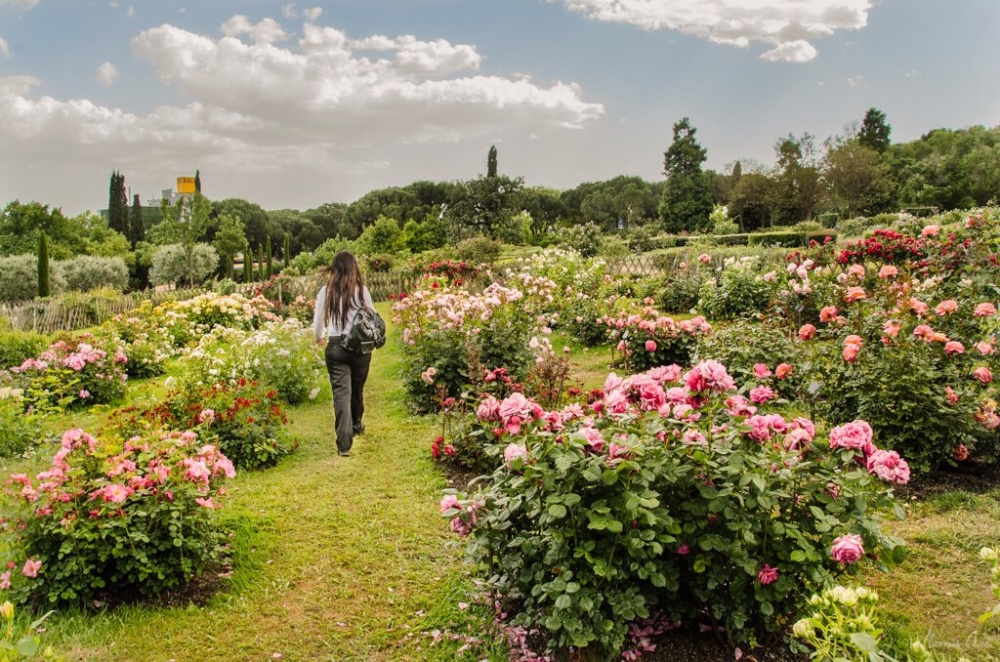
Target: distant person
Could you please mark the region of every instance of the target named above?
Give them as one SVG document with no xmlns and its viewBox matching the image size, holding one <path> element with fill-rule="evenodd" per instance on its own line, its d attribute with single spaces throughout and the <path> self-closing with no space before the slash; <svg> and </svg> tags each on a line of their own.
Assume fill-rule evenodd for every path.
<svg viewBox="0 0 1000 662">
<path fill-rule="evenodd" d="M 336 254 L 331 264 L 326 270 L 326 284 L 319 290 L 316 301 L 313 325 L 317 343 L 326 345 L 325 359 L 333 394 L 337 448 L 340 456 L 349 456 L 354 436 L 364 432 L 363 416 L 364 412 L 363 392 L 369 371 L 371 354 L 356 353 L 344 349 L 341 344 L 342 338 L 350 333 L 355 314 L 363 306 L 374 308 L 373 301 L 355 257 L 351 252 L 343 251 Z"/>
</svg>

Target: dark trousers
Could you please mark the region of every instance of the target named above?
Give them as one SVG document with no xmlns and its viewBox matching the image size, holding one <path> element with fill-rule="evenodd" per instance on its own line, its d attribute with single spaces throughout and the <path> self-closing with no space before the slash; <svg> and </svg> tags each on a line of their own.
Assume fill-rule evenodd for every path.
<svg viewBox="0 0 1000 662">
<path fill-rule="evenodd" d="M 352 448 L 354 434 L 360 433 L 363 429 L 362 419 L 364 411 L 363 392 L 371 361 L 371 354 L 357 354 L 341 348 L 339 337 L 329 339 L 325 353 L 325 359 L 333 394 L 337 447 L 340 452 L 347 452 Z"/>
</svg>

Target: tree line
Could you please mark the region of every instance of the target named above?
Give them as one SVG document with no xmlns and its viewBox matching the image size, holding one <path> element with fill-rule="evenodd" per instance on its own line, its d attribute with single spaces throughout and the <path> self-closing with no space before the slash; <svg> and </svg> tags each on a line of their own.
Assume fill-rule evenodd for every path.
<svg viewBox="0 0 1000 662">
<path fill-rule="evenodd" d="M 271 251 L 282 260 L 314 250 L 334 237 L 377 252 L 389 248 L 417 253 L 476 236 L 517 244 L 550 242 L 563 228 L 592 223 L 607 233 L 638 229 L 671 233 L 711 232 L 720 221 L 734 231 L 748 232 L 816 220 L 832 227 L 838 220 L 899 210 L 929 211 L 985 205 L 1000 196 L 1000 128 L 936 129 L 911 142 L 892 144 L 889 120 L 882 111 L 871 107 L 860 122 L 821 142 L 809 134 L 780 136 L 775 142 L 773 164 L 740 159 L 719 172 L 704 168 L 708 155 L 688 117 L 674 123 L 672 140 L 663 154 L 663 180 L 653 182 L 627 174 L 562 190 L 526 185 L 523 177 L 500 174 L 496 146 L 489 148 L 485 174 L 471 179 L 442 182 L 425 181 L 373 190 L 351 203 L 330 202 L 309 210 L 265 210 L 254 202 L 237 198 L 210 200 L 201 193 L 200 171 L 195 176 L 196 192 L 172 204 L 164 199 L 154 213 L 135 196 L 129 203 L 124 175 L 116 170 L 111 175 L 106 219 L 89 212 L 70 218 L 42 203 L 10 201 L 0 213 L 0 256 L 38 252 L 40 233 L 46 234 L 49 257 L 58 260 L 78 255 L 119 256 L 127 262 L 134 287 L 147 286 L 154 254 L 167 245 L 178 246 L 176 260 L 192 267 L 207 246 L 217 255 L 216 276 L 233 278 L 233 257 L 256 255 L 244 263 L 264 262 Z"/>
</svg>

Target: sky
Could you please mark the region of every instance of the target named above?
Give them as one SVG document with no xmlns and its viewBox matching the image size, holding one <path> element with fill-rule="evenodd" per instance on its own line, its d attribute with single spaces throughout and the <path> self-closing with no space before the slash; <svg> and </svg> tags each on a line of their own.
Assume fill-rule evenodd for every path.
<svg viewBox="0 0 1000 662">
<path fill-rule="evenodd" d="M 789 134 L 814 136 L 818 142 L 843 133 L 873 106 L 886 113 L 894 143 L 914 140 L 932 129 L 1000 125 L 1000 58 L 996 53 L 1000 0 L 335 0 L 291 3 L 279 0 L 0 0 L 0 202 L 38 200 L 70 215 L 107 208 L 110 173 L 120 170 L 131 192 L 152 203 L 180 177 L 200 172 L 202 190 L 210 199 L 243 198 L 269 209 L 309 209 L 328 202 L 352 202 L 370 190 L 420 181 L 454 181 L 485 175 L 488 148 L 497 146 L 499 173 L 524 179 L 526 185 L 565 189 L 626 174 L 660 182 L 674 122 L 688 116 L 709 156 L 705 166 L 724 172 L 738 158 L 773 165 L 775 142 Z"/>
</svg>

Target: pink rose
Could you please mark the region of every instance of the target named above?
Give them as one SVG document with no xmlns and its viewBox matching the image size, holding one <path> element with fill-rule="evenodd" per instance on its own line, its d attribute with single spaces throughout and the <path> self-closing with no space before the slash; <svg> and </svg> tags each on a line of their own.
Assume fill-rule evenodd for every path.
<svg viewBox="0 0 1000 662">
<path fill-rule="evenodd" d="M 831 449 L 842 448 L 863 451 L 867 456 L 874 448 L 872 444 L 873 438 L 873 430 L 867 422 L 860 419 L 831 429 L 829 435 Z"/>
<path fill-rule="evenodd" d="M 883 265 L 879 271 L 878 276 L 881 280 L 892 278 L 898 276 L 898 270 L 896 266 L 892 265 Z"/>
<path fill-rule="evenodd" d="M 773 568 L 766 564 L 764 564 L 758 574 L 758 580 L 763 585 L 768 585 L 778 580 L 779 572 L 778 568 Z"/>
<path fill-rule="evenodd" d="M 815 336 L 816 330 L 815 326 L 808 323 L 799 328 L 798 335 L 802 341 L 806 341 L 811 339 Z"/>
<path fill-rule="evenodd" d="M 0 577 L 0 589 L 5 590 L 10 588 L 11 584 L 11 575 L 9 570 L 3 573 Z"/>
<path fill-rule="evenodd" d="M 929 311 L 929 305 L 916 299 L 911 297 L 908 302 L 911 309 L 918 317 L 921 317 Z"/>
<path fill-rule="evenodd" d="M 939 303 L 935 310 L 938 315 L 945 315 L 953 313 L 958 310 L 958 303 L 954 300 L 946 300 Z"/>
<path fill-rule="evenodd" d="M 711 257 L 707 253 L 703 253 L 698 256 L 698 261 L 702 264 L 707 265 L 711 263 Z"/>
<path fill-rule="evenodd" d="M 657 345 L 655 341 L 650 339 L 645 342 L 645 348 L 647 352 L 655 352 L 657 348 Z"/>
<path fill-rule="evenodd" d="M 684 543 L 679 546 L 677 550 L 677 554 L 682 555 L 687 555 L 691 552 L 691 548 L 688 544 Z"/>
<path fill-rule="evenodd" d="M 892 320 L 889 320 L 884 323 L 882 331 L 889 337 L 897 337 L 901 329 L 901 325 L 899 323 Z"/>
<path fill-rule="evenodd" d="M 856 562 L 863 557 L 864 551 L 862 538 L 858 535 L 852 534 L 847 534 L 834 540 L 831 550 L 831 555 L 834 560 L 842 564 L 848 565 Z"/>
<path fill-rule="evenodd" d="M 517 444 L 511 443 L 504 449 L 504 456 L 507 466 L 511 466 L 515 460 L 520 459 L 523 461 L 527 461 L 528 456 L 528 452 L 525 446 Z"/>
<path fill-rule="evenodd" d="M 960 342 L 956 341 L 950 341 L 945 344 L 944 349 L 947 355 L 959 354 L 963 354 L 965 351 L 964 345 Z"/>
<path fill-rule="evenodd" d="M 837 315 L 837 311 L 836 307 L 832 306 L 826 306 L 821 309 L 819 316 L 820 321 L 824 323 L 829 323 L 835 320 Z"/>
<path fill-rule="evenodd" d="M 778 395 L 768 386 L 764 385 L 760 385 L 750 390 L 750 400 L 758 404 L 762 404 L 774 398 Z"/>
<path fill-rule="evenodd" d="M 852 303 L 856 301 L 866 299 L 867 297 L 864 288 L 860 287 L 848 287 L 845 294 L 845 299 L 847 303 Z"/>
<path fill-rule="evenodd" d="M 972 371 L 972 375 L 974 378 L 980 381 L 984 384 L 988 384 L 992 382 L 993 378 L 992 372 L 986 366 L 981 366 Z"/>
<path fill-rule="evenodd" d="M 458 509 L 459 505 L 457 496 L 453 494 L 448 494 L 443 497 L 440 502 L 440 511 L 442 515 L 451 509 Z"/>
<path fill-rule="evenodd" d="M 997 309 L 993 303 L 985 302 L 977 305 L 974 311 L 974 317 L 991 317 L 997 314 Z"/>
<path fill-rule="evenodd" d="M 990 342 L 983 341 L 976 343 L 975 348 L 981 355 L 986 356 L 991 355 L 994 351 L 993 345 Z"/>
<path fill-rule="evenodd" d="M 794 368 L 791 364 L 785 363 L 781 363 L 776 367 L 775 371 L 775 375 L 779 380 L 783 380 L 790 376 L 793 372 Z"/>
<path fill-rule="evenodd" d="M 756 363 L 753 368 L 755 376 L 759 379 L 763 379 L 768 377 L 772 375 L 770 368 L 764 363 Z"/>
<path fill-rule="evenodd" d="M 490 395 L 483 399 L 479 404 L 477 408 L 477 415 L 480 420 L 485 421 L 496 421 L 500 420 L 500 402 L 494 396 Z"/>
<path fill-rule="evenodd" d="M 720 393 L 735 389 L 735 383 L 722 364 L 713 360 L 701 361 L 685 375 L 685 382 L 689 389 L 694 392 L 709 390 Z"/>
<path fill-rule="evenodd" d="M 26 561 L 23 567 L 22 572 L 24 575 L 30 578 L 35 578 L 42 566 L 42 561 L 36 561 L 29 558 Z"/>
<path fill-rule="evenodd" d="M 940 231 L 940 226 L 936 224 L 932 224 L 924 227 L 921 232 L 921 237 L 934 237 L 939 235 Z"/>
<path fill-rule="evenodd" d="M 895 451 L 877 450 L 869 456 L 866 464 L 868 471 L 885 481 L 903 485 L 908 483 L 910 476 L 910 470 L 907 463 Z"/>
</svg>

